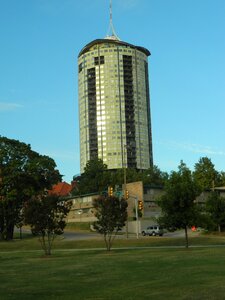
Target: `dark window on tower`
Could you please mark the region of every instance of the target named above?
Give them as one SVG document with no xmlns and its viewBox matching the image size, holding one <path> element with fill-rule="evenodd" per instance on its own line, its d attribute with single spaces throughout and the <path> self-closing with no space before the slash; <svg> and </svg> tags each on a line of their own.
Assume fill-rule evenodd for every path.
<svg viewBox="0 0 225 300">
<path fill-rule="evenodd" d="M 80 63 L 79 66 L 79 73 L 82 71 L 83 67 L 83 63 Z"/>
<path fill-rule="evenodd" d="M 94 57 L 94 61 L 95 65 L 104 64 L 104 56 L 97 56 L 99 57 Z"/>
</svg>

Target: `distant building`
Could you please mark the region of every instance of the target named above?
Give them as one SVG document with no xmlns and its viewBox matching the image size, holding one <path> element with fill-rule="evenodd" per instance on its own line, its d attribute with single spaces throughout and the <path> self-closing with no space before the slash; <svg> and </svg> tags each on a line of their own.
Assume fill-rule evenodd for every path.
<svg viewBox="0 0 225 300">
<path fill-rule="evenodd" d="M 145 224 L 144 220 L 148 223 L 154 223 L 156 218 L 160 216 L 161 212 L 161 208 L 159 207 L 158 202 L 162 196 L 165 192 L 164 187 L 160 186 L 143 185 L 142 180 L 137 182 L 131 182 L 126 184 L 126 188 L 129 196 L 127 200 L 128 206 L 127 212 L 129 217 L 135 217 L 135 201 L 143 201 L 142 217 L 144 218 L 140 218 L 141 223 Z M 79 221 L 86 222 L 91 222 L 95 220 L 93 205 L 93 200 L 100 196 L 97 194 L 90 194 L 86 195 L 82 195 L 72 196 L 67 199 L 72 202 L 71 210 L 68 216 L 68 222 L 75 222 Z M 211 192 L 210 190 L 203 192 L 197 196 L 195 202 L 203 206 L 204 207 L 207 200 Z M 214 190 L 218 192 L 221 197 L 225 197 L 225 187 L 215 187 Z M 118 197 L 117 192 L 114 192 L 114 195 Z M 123 191 L 123 187 L 121 187 L 121 191 Z"/>
<path fill-rule="evenodd" d="M 127 211 L 130 218 L 135 218 L 135 201 L 141 201 L 143 204 L 142 213 L 143 217 L 151 219 L 156 217 L 160 215 L 161 211 L 157 203 L 158 199 L 164 192 L 162 187 L 143 186 L 143 182 L 140 181 L 136 182 L 126 183 L 126 189 L 129 193 L 128 200 L 127 198 L 128 207 Z M 78 222 L 76 221 L 85 222 L 91 222 L 96 220 L 94 215 L 93 200 L 100 196 L 97 194 L 88 194 L 86 195 L 82 195 L 72 196 L 67 200 L 72 202 L 71 210 L 68 216 L 68 222 Z M 114 195 L 118 196 L 115 190 Z M 121 186 L 121 192 L 123 189 Z"/>
<path fill-rule="evenodd" d="M 135 168 L 141 170 L 147 169 L 153 165 L 152 142 L 150 108 L 149 78 L 148 73 L 148 57 L 151 53 L 145 48 L 127 43 L 120 40 L 115 34 L 111 21 L 112 34 L 104 39 L 97 39 L 87 44 L 80 52 L 78 56 L 79 88 L 79 107 L 80 129 L 80 167 L 82 173 L 88 161 L 97 157 L 103 160 L 109 169 L 116 169 L 124 167 L 129 168 Z"/>
</svg>

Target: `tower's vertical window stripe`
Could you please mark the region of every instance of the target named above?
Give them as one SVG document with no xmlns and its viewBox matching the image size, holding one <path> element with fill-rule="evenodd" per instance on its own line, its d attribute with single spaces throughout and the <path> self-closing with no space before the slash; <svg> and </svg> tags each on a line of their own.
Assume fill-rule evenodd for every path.
<svg viewBox="0 0 225 300">
<path fill-rule="evenodd" d="M 125 109 L 126 131 L 126 135 L 127 157 L 127 164 L 128 168 L 135 168 L 137 167 L 136 158 L 136 152 L 135 131 L 135 122 L 134 103 L 133 82 L 132 60 L 132 56 L 124 55 L 123 56 L 123 67 L 124 77 L 123 75 L 124 83 L 124 87 Z"/>
<path fill-rule="evenodd" d="M 96 108 L 96 79 L 95 68 L 91 68 L 87 70 L 87 74 L 88 92 L 88 109 L 89 129 L 89 139 L 90 159 L 94 159 L 94 158 L 98 157 L 98 150 L 97 129 Z"/>
<path fill-rule="evenodd" d="M 150 165 L 152 168 L 153 164 L 153 158 L 152 143 L 152 139 L 151 122 L 151 118 L 150 103 L 150 99 L 149 82 L 148 69 L 148 65 L 146 61 L 145 64 L 145 73 L 146 91 L 146 96 L 147 106 L 148 128 L 148 132 L 149 150 L 149 155 Z"/>
</svg>

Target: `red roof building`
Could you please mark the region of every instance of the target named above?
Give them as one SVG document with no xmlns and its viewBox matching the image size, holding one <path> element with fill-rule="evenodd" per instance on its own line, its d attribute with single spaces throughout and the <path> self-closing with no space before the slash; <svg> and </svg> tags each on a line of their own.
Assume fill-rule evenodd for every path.
<svg viewBox="0 0 225 300">
<path fill-rule="evenodd" d="M 63 197 L 64 196 L 68 196 L 70 193 L 72 189 L 72 185 L 71 185 L 66 182 L 60 182 L 57 184 L 53 185 L 52 189 L 48 191 L 50 195 L 55 195 Z"/>
</svg>

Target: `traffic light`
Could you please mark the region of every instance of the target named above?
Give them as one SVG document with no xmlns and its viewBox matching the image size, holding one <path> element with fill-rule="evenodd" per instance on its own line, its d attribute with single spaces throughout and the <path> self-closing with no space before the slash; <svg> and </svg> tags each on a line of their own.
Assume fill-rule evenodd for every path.
<svg viewBox="0 0 225 300">
<path fill-rule="evenodd" d="M 138 208 L 139 210 L 143 210 L 143 201 L 139 200 L 138 203 Z"/>
<path fill-rule="evenodd" d="M 125 192 L 125 199 L 127 200 L 129 197 L 129 191 L 127 189 Z"/>
<path fill-rule="evenodd" d="M 110 186 L 108 188 L 108 194 L 109 196 L 113 196 L 113 188 L 114 187 Z"/>
</svg>

